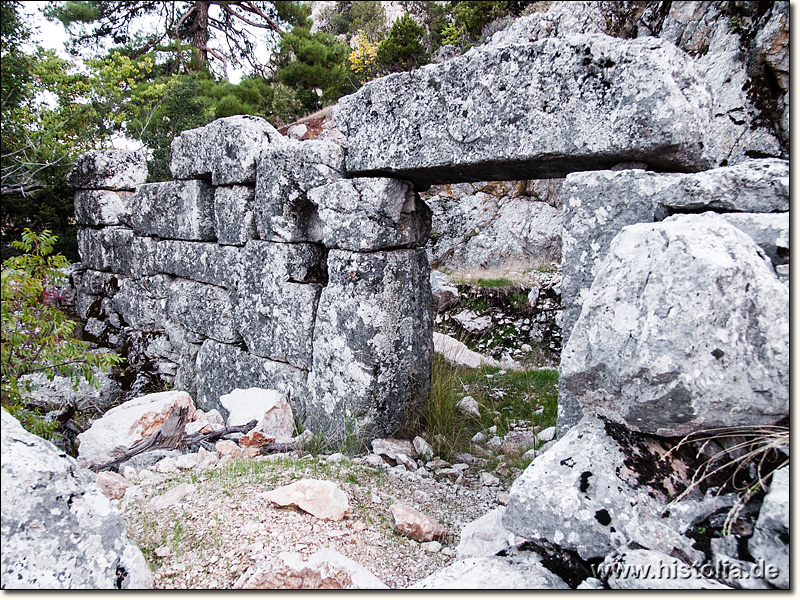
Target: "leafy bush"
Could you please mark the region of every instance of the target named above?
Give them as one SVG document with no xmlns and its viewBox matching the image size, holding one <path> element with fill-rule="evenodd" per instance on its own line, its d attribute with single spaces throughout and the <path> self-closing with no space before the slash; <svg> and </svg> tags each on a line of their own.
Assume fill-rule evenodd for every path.
<svg viewBox="0 0 800 600">
<path fill-rule="evenodd" d="M 408 71 L 415 67 L 425 64 L 429 61 L 429 55 L 423 43 L 425 29 L 417 23 L 412 17 L 406 13 L 394 22 L 388 35 L 378 46 L 377 57 L 380 62 L 392 71 Z"/>
<path fill-rule="evenodd" d="M 60 270 L 68 266 L 67 258 L 59 254 L 51 255 L 57 238 L 46 229 L 40 236 L 25 228 L 21 241 L 12 242 L 13 246 L 25 253 L 3 261 L 1 278 L 2 296 L 1 309 L 2 337 L 2 376 L 0 382 L 0 396 L 3 407 L 20 420 L 23 425 L 35 434 L 51 437 L 57 424 L 46 423 L 39 414 L 25 408 L 25 396 L 34 390 L 33 382 L 23 379 L 24 375 L 43 373 L 51 380 L 57 375 L 69 378 L 76 390 L 81 380 L 85 379 L 92 385 L 99 385 L 91 368 L 108 369 L 122 361 L 121 357 L 112 353 L 90 351 L 86 343 L 71 337 L 76 325 L 54 306 L 57 295 L 56 285 L 66 277 Z"/>
</svg>

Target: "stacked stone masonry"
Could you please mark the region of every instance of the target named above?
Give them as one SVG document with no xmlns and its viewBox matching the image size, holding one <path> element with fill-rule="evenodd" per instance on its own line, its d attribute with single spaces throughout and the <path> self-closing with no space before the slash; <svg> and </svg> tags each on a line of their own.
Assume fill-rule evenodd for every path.
<svg viewBox="0 0 800 600">
<path fill-rule="evenodd" d="M 355 424 L 368 435 L 389 435 L 399 426 L 403 412 L 427 398 L 432 347 L 432 304 L 425 247 L 430 231 L 431 212 L 407 182 L 382 178 L 345 179 L 343 148 L 327 142 L 288 140 L 262 119 L 234 116 L 182 134 L 173 142 L 171 168 L 176 180 L 148 184 L 145 157 L 127 150 L 90 153 L 80 159 L 71 178 L 75 192 L 79 247 L 85 269 L 77 274 L 78 312 L 87 321 L 86 336 L 155 363 L 162 377 L 195 394 L 198 407 L 223 410 L 218 398 L 236 388 L 263 387 L 289 392 L 294 412 L 306 425 L 334 436 Z"/>
</svg>

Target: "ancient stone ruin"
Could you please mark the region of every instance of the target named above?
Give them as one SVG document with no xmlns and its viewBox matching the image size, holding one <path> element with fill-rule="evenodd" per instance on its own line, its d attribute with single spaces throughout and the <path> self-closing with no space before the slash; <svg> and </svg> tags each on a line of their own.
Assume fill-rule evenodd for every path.
<svg viewBox="0 0 800 600">
<path fill-rule="evenodd" d="M 261 118 L 232 117 L 183 133 L 174 141 L 171 167 L 175 181 L 147 184 L 145 157 L 131 152 L 104 152 L 85 155 L 71 176 L 76 189 L 76 217 L 80 224 L 79 245 L 86 269 L 77 276 L 78 312 L 88 320 L 85 333 L 112 346 L 153 360 L 178 389 L 191 390 L 202 410 L 223 409 L 218 398 L 236 388 L 271 388 L 289 394 L 293 410 L 306 426 L 334 437 L 347 427 L 373 437 L 393 433 L 407 410 L 415 410 L 427 396 L 432 348 L 431 299 L 425 244 L 430 231 L 430 211 L 407 182 L 383 178 L 345 178 L 343 148 L 329 142 L 287 140 Z"/>
</svg>

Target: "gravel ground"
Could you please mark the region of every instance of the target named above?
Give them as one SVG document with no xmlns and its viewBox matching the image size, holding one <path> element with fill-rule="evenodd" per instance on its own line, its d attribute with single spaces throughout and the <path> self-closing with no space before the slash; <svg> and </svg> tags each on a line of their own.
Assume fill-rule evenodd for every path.
<svg viewBox="0 0 800 600">
<path fill-rule="evenodd" d="M 363 565 L 391 588 L 405 588 L 455 561 L 455 550 L 463 526 L 498 506 L 498 495 L 507 491 L 502 484 L 489 487 L 479 485 L 475 473 L 458 485 L 446 479 L 438 481 L 369 465 L 360 459 L 331 462 L 324 458 L 302 457 L 290 454 L 220 462 L 215 468 L 159 474 L 153 466 L 130 478 L 136 484 L 119 503 L 125 515 L 130 537 L 139 545 L 153 570 L 156 589 L 228 589 L 251 567 L 274 558 L 279 552 L 292 551 L 307 557 L 320 549 L 332 548 Z M 340 522 L 321 520 L 296 508 L 278 508 L 260 497 L 265 492 L 306 477 L 336 482 L 349 498 L 351 513 Z M 450 532 L 440 551 L 432 553 L 419 543 L 394 533 L 389 522 L 389 506 L 397 502 L 408 504 L 442 524 Z M 147 505 L 151 499 L 183 483 L 195 486 L 179 503 L 156 511 Z"/>
</svg>

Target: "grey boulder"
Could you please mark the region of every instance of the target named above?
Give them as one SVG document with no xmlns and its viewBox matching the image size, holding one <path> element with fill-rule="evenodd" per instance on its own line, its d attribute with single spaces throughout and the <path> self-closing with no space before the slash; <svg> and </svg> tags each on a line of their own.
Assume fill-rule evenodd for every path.
<svg viewBox="0 0 800 600">
<path fill-rule="evenodd" d="M 93 472 L 79 467 L 74 459 L 66 455 L 50 443 L 24 430 L 17 420 L 2 409 L 2 588 L 7 589 L 128 589 L 152 587 L 152 575 L 139 548 L 127 538 L 125 521 L 97 485 Z"/>
<path fill-rule="evenodd" d="M 509 557 L 493 556 L 462 559 L 412 585 L 409 589 L 539 589 L 569 589 L 569 585 L 556 575 L 543 566 L 538 556 L 531 554 Z"/>
<path fill-rule="evenodd" d="M 781 589 L 790 589 L 790 570 L 789 551 L 790 531 L 789 527 L 790 511 L 790 490 L 789 465 L 773 473 L 768 493 L 764 499 L 754 531 L 753 535 L 748 542 L 748 546 L 750 553 L 757 561 L 761 560 L 777 570 L 777 577 L 769 579 L 770 583 Z"/>
<path fill-rule="evenodd" d="M 570 171 L 607 168 L 624 161 L 639 160 L 665 170 L 699 170 L 709 166 L 703 150 L 706 124 L 710 117 L 711 97 L 688 56 L 669 43 L 657 39 L 621 40 L 601 35 L 573 35 L 525 44 L 478 48 L 445 63 L 387 76 L 370 82 L 354 94 L 341 99 L 337 122 L 348 138 L 347 171 L 352 175 L 380 175 L 411 180 L 419 190 L 433 183 L 499 179 L 550 178 L 563 176 Z"/>
<path fill-rule="evenodd" d="M 627 226 L 613 241 L 563 353 L 560 376 L 565 388 L 589 410 L 635 430 L 665 436 L 679 436 L 711 427 L 775 424 L 789 412 L 789 289 L 778 280 L 767 259 L 751 238 L 715 215 L 688 215 L 672 217 L 661 223 Z"/>
</svg>

